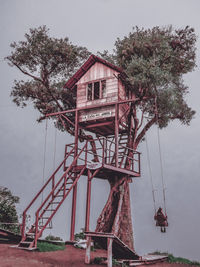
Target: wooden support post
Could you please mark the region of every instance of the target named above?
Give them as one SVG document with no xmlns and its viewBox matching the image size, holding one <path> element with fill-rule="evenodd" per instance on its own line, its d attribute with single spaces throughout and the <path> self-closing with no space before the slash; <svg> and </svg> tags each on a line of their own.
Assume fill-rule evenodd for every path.
<svg viewBox="0 0 200 267">
<path fill-rule="evenodd" d="M 113 239 L 109 237 L 107 239 L 107 267 L 112 267 L 112 247 Z"/>
<path fill-rule="evenodd" d="M 87 190 L 87 195 L 86 210 L 85 226 L 85 231 L 87 232 L 89 231 L 90 215 L 90 210 L 91 194 L 91 172 L 92 171 L 88 170 L 88 175 Z"/>
<path fill-rule="evenodd" d="M 119 119 L 118 121 L 119 113 L 119 105 L 117 104 L 115 104 L 115 166 L 118 167 L 119 160 L 118 159 L 118 144 L 119 128 Z"/>
<path fill-rule="evenodd" d="M 85 258 L 85 262 L 86 264 L 90 264 L 91 255 L 90 257 L 91 249 L 91 237 L 87 236 L 86 239 L 87 243 L 86 244 L 86 249 Z"/>
<path fill-rule="evenodd" d="M 74 241 L 75 224 L 76 211 L 76 207 L 77 191 L 77 182 L 76 184 L 73 188 L 72 206 L 71 219 L 71 228 L 70 237 L 70 241 Z M 79 133 L 78 124 L 78 110 L 76 110 L 75 115 L 75 144 L 74 159 L 77 156 L 78 152 L 78 131 Z M 77 162 L 76 161 L 74 165 L 76 166 Z"/>
</svg>

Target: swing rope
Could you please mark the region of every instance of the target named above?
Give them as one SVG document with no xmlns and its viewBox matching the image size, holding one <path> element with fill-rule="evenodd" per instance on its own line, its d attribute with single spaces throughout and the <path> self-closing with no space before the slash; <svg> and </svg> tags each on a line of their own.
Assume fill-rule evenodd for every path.
<svg viewBox="0 0 200 267">
<path fill-rule="evenodd" d="M 46 117 L 45 130 L 44 147 L 43 162 L 43 175 L 42 186 L 44 185 L 45 175 L 46 161 L 46 153 L 47 139 L 47 134 L 48 124 L 48 120 Z M 43 201 L 43 190 L 42 192 L 42 203 Z"/>
<path fill-rule="evenodd" d="M 56 153 L 57 139 L 57 128 L 55 127 L 54 143 L 54 149 L 53 162 L 53 172 L 55 169 L 55 165 L 56 157 Z"/>
<path fill-rule="evenodd" d="M 145 134 L 146 147 L 147 153 L 148 166 L 150 178 L 152 190 L 152 194 L 154 207 L 155 215 L 156 213 L 156 206 L 155 195 L 155 191 L 153 181 L 152 172 L 150 160 L 149 148 L 148 145 L 147 134 Z"/>
<path fill-rule="evenodd" d="M 157 95 L 155 98 L 155 109 L 157 125 L 157 136 L 159 151 L 160 167 L 161 174 L 162 186 L 163 196 L 163 200 L 165 215 L 167 215 L 166 208 L 166 202 L 165 189 L 166 191 L 164 180 L 163 162 L 162 158 L 161 147 L 160 135 L 158 119 L 158 110 L 157 99 Z"/>
<path fill-rule="evenodd" d="M 159 151 L 160 167 L 162 184 L 163 198 L 164 207 L 165 215 L 167 214 L 166 209 L 166 202 L 165 189 L 166 191 L 164 180 L 163 162 L 162 160 L 161 145 L 160 138 L 159 127 L 158 125 L 157 130 L 158 143 Z"/>
</svg>

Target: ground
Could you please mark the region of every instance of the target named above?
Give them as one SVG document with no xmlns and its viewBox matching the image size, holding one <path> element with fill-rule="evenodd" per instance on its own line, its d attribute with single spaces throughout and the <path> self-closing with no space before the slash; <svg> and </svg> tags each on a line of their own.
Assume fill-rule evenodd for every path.
<svg viewBox="0 0 200 267">
<path fill-rule="evenodd" d="M 85 250 L 75 248 L 70 245 L 66 245 L 66 249 L 64 251 L 46 252 L 31 252 L 10 247 L 13 245 L 5 244 L 0 244 L 0 267 L 27 267 L 25 266 L 33 267 L 62 267 L 60 266 L 67 267 L 85 267 L 89 265 L 84 264 Z M 151 266 L 160 267 L 191 267 L 191 265 L 178 264 L 159 263 Z M 105 257 L 106 255 L 105 251 L 101 250 L 97 250 L 99 251 L 92 252 L 92 260 L 96 257 Z M 101 265 L 90 265 L 93 267 L 98 267 Z"/>
</svg>

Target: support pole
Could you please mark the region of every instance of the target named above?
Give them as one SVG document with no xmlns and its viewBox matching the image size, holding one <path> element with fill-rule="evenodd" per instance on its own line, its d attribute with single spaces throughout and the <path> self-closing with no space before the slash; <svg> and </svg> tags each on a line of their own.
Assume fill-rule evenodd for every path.
<svg viewBox="0 0 200 267">
<path fill-rule="evenodd" d="M 91 237 L 87 236 L 86 239 L 86 243 L 87 241 L 86 246 L 85 261 L 86 264 L 90 264 L 90 260 L 91 256 L 90 257 L 91 249 Z"/>
<path fill-rule="evenodd" d="M 86 233 L 87 232 L 89 231 L 90 217 L 90 211 L 91 195 L 91 172 L 92 171 L 88 170 L 88 175 L 87 190 L 87 195 L 86 210 L 85 228 Z"/>
<path fill-rule="evenodd" d="M 112 267 L 112 247 L 113 239 L 109 237 L 108 236 L 107 243 L 107 267 Z"/>
<path fill-rule="evenodd" d="M 118 121 L 119 113 L 119 105 L 117 104 L 115 104 L 115 166 L 118 167 L 119 160 L 118 159 L 118 144 L 119 128 L 119 119 Z"/>
<path fill-rule="evenodd" d="M 70 237 L 70 241 L 74 241 L 75 224 L 76 211 L 76 207 L 77 191 L 77 182 L 73 188 L 72 206 L 71 219 L 71 228 Z M 78 110 L 76 110 L 75 113 L 75 144 L 74 159 L 77 156 L 78 152 L 78 131 L 79 133 L 78 124 Z M 77 162 L 75 162 L 74 165 L 75 167 L 77 164 Z"/>
</svg>

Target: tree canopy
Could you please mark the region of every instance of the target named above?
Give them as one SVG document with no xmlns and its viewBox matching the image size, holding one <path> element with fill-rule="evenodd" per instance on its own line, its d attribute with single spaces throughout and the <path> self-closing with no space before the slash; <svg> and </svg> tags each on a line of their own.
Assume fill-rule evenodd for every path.
<svg viewBox="0 0 200 267">
<path fill-rule="evenodd" d="M 145 101 L 141 101 L 139 107 L 146 116 L 150 118 L 153 118 L 155 114 L 155 109 L 154 105 L 155 97 L 157 98 L 159 125 L 161 127 L 166 127 L 171 119 L 178 119 L 184 124 L 189 124 L 195 112 L 188 106 L 185 100 L 185 96 L 188 92 L 188 88 L 184 83 L 183 78 L 183 74 L 190 72 L 195 68 L 195 48 L 196 36 L 193 29 L 188 26 L 182 29 L 178 29 L 174 30 L 172 26 L 166 27 L 155 27 L 146 30 L 135 27 L 128 35 L 121 39 L 118 38 L 115 44 L 115 49 L 113 54 L 109 54 L 107 50 L 100 54 L 101 56 L 122 68 L 127 75 L 127 79 L 130 83 L 133 91 L 143 100 L 145 96 L 150 98 Z"/>
<path fill-rule="evenodd" d="M 156 122 L 160 128 L 166 127 L 171 120 L 178 119 L 184 124 L 189 124 L 195 113 L 186 103 L 185 97 L 188 92 L 188 87 L 184 84 L 183 75 L 191 71 L 195 68 L 195 49 L 196 36 L 193 28 L 187 26 L 181 29 L 173 29 L 173 26 L 161 27 L 156 26 L 151 29 L 143 29 L 136 27 L 126 36 L 122 39 L 118 38 L 115 44 L 115 48 L 110 55 L 107 50 L 100 54 L 103 58 L 122 68 L 127 76 L 127 84 L 140 100 L 136 104 L 134 112 L 135 124 L 136 128 L 143 123 L 143 118 L 149 118 L 138 136 L 137 143 L 139 143 L 147 130 Z M 35 107 L 43 115 L 53 112 L 70 109 L 75 107 L 76 96 L 74 90 L 63 89 L 63 84 L 81 65 L 88 57 L 90 53 L 86 48 L 77 46 L 69 42 L 68 38 L 60 39 L 50 37 L 47 27 L 43 26 L 36 29 L 30 29 L 30 33 L 25 34 L 25 40 L 18 43 L 15 42 L 11 44 L 12 51 L 11 55 L 6 58 L 11 66 L 15 66 L 23 73 L 32 79 L 21 81 L 15 81 L 13 89 L 11 93 L 14 102 L 19 106 L 24 107 L 28 101 L 32 101 Z M 74 133 L 73 127 L 66 121 L 66 125 L 65 130 L 72 134 Z"/>
<path fill-rule="evenodd" d="M 11 43 L 12 52 L 6 59 L 10 65 L 18 68 L 18 69 L 30 79 L 25 80 L 15 81 L 11 95 L 13 102 L 20 107 L 25 107 L 30 100 L 36 109 L 43 115 L 53 112 L 70 109 L 75 107 L 75 97 L 74 92 L 63 88 L 63 86 L 67 79 L 80 67 L 90 54 L 86 48 L 72 44 L 67 37 L 63 39 L 53 38 L 49 36 L 49 29 L 45 26 L 41 26 L 38 28 L 30 29 L 30 32 L 25 34 L 25 40 L 17 43 L 15 42 Z"/>
<path fill-rule="evenodd" d="M 13 196 L 11 192 L 8 188 L 4 187 L 0 187 L 0 227 L 5 228 L 3 229 L 10 230 L 16 232 L 20 231 L 19 230 L 19 227 L 14 223 L 18 223 L 18 218 L 16 209 L 15 204 L 17 204 L 19 201 L 19 197 L 15 196 Z M 10 223 L 8 224 L 3 224 L 5 223 Z"/>
</svg>

